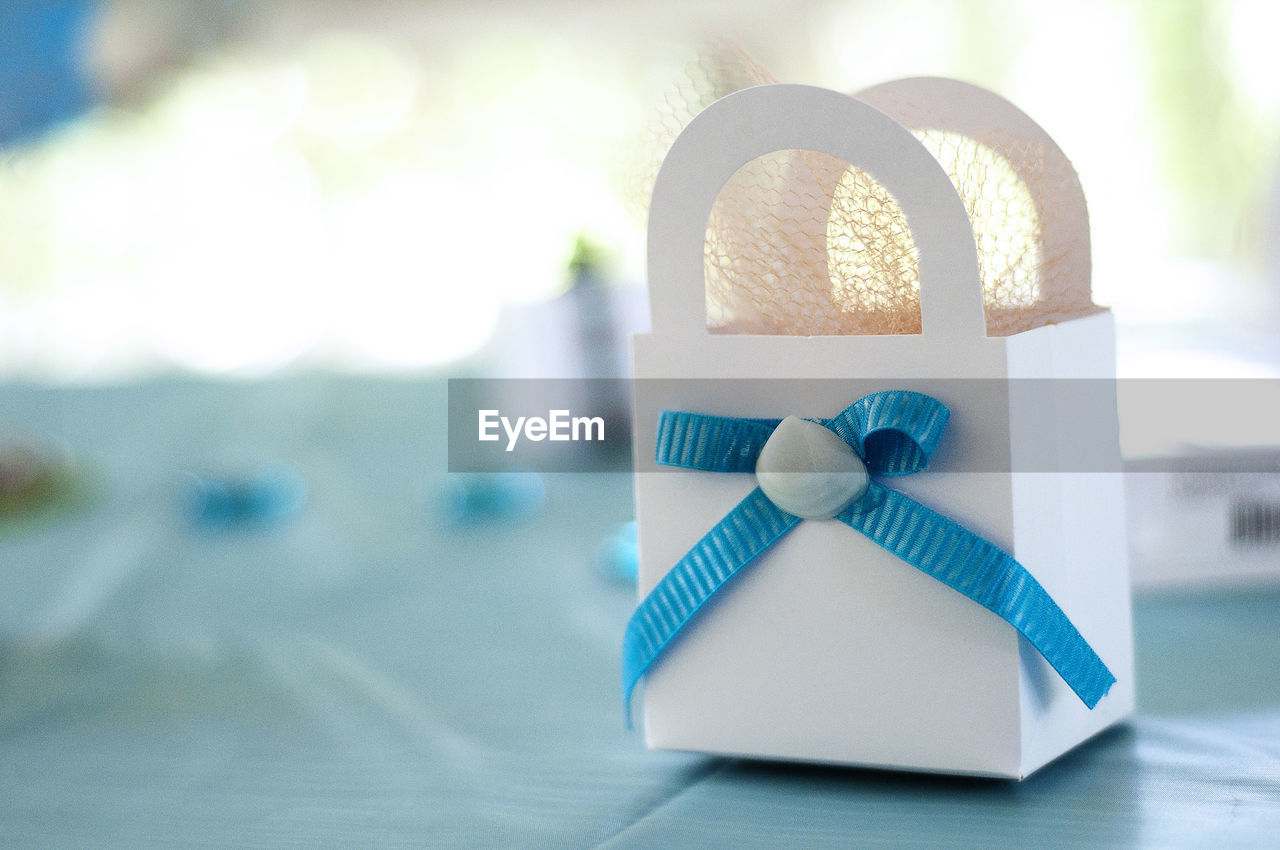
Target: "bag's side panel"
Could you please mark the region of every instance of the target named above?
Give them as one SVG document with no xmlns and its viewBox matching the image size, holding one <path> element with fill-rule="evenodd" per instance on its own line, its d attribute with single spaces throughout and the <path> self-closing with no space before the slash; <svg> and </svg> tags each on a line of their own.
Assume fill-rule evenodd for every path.
<svg viewBox="0 0 1280 850">
<path fill-rule="evenodd" d="M 1013 477 L 1014 555 L 1034 574 L 1116 676 L 1116 685 L 1092 711 L 1086 708 L 1027 643 L 1022 648 L 1024 676 L 1022 698 L 1023 775 L 1029 773 L 1131 713 L 1134 706 L 1133 656 L 1124 495 L 1115 400 L 1114 328 L 1109 312 L 1009 337 L 1010 372 L 1015 394 L 1023 385 L 1026 404 L 1010 405 L 1014 446 L 1035 447 L 1035 452 L 1016 457 Z"/>
</svg>

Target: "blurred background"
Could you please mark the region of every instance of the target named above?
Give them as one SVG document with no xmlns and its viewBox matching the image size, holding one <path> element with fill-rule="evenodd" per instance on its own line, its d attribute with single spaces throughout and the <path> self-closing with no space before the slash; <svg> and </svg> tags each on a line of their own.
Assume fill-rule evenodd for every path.
<svg viewBox="0 0 1280 850">
<path fill-rule="evenodd" d="M 0 383 L 66 386 L 117 384 L 176 375 L 256 379 L 325 372 L 411 376 L 624 374 L 626 334 L 646 327 L 643 263 L 645 180 L 663 151 L 662 109 L 709 39 L 733 39 L 777 78 L 851 91 L 897 77 L 932 74 L 963 78 L 1003 94 L 1044 126 L 1073 160 L 1088 197 L 1093 233 L 1095 301 L 1116 311 L 1121 377 L 1270 379 L 1280 376 L 1280 71 L 1274 45 L 1280 12 L 1269 0 L 1084 0 L 1070 4 L 1005 0 L 793 0 L 598 3 L 426 0 L 13 0 L 0 5 Z M 1274 444 L 1272 417 L 1188 417 L 1162 429 L 1136 411 L 1121 424 L 1129 456 L 1160 455 L 1189 446 Z M 1280 508 L 1266 501 L 1263 537 L 1280 539 Z M 1144 540 L 1167 540 L 1168 515 L 1162 514 Z M 1214 528 L 1229 521 L 1230 510 L 1214 503 Z M 592 292 L 566 311 L 567 291 Z M 1163 483 L 1150 499 L 1170 499 Z"/>
<path fill-rule="evenodd" d="M 664 846 L 706 829 L 714 842 L 783 844 L 922 835 L 921 843 L 1192 845 L 1275 833 L 1280 686 L 1280 228 L 1280 4 L 1267 0 L 401 0 L 0 0 L 0 843 L 9 846 L 337 845 Z M 644 194 L 709 39 L 736 42 L 777 79 L 851 91 L 903 76 L 940 75 L 978 83 L 1014 101 L 1056 139 L 1079 171 L 1092 219 L 1095 301 L 1115 309 L 1121 377 L 1249 380 L 1212 401 L 1203 380 L 1170 412 L 1120 397 L 1135 597 L 1139 718 L 1017 788 L 649 752 L 622 724 L 617 691 L 619 643 L 637 600 L 632 474 L 462 474 L 447 471 L 449 378 L 625 375 L 628 335 L 646 327 Z"/>
<path fill-rule="evenodd" d="M 568 288 L 574 247 L 586 240 L 610 285 L 635 288 L 643 284 L 643 171 L 661 151 L 653 130 L 658 106 L 708 38 L 733 38 L 778 78 L 850 91 L 902 75 L 939 74 L 978 82 L 1018 103 L 1056 138 L 1080 171 L 1093 221 L 1096 301 L 1113 306 L 1122 329 L 1122 372 L 1131 375 L 1275 375 L 1280 354 L 1280 67 L 1272 44 L 1280 14 L 1267 0 L 1090 0 L 1069 4 L 999 0 L 802 0 L 798 2 L 481 2 L 359 0 L 19 0 L 0 9 L 0 376 L 89 382 L 168 370 L 253 376 L 284 369 L 432 370 L 476 353 L 490 339 L 503 308 L 548 301 Z"/>
</svg>

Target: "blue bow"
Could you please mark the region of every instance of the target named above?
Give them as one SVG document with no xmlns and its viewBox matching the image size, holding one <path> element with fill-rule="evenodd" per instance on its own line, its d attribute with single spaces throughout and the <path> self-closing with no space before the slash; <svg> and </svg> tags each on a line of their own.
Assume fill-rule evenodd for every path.
<svg viewBox="0 0 1280 850">
<path fill-rule="evenodd" d="M 873 480 L 863 495 L 835 516 L 894 555 L 996 613 L 1023 634 L 1091 710 L 1107 692 L 1116 679 L 1055 602 L 1033 576 L 1009 554 L 946 517 Z M 691 548 L 642 601 L 631 618 L 624 637 L 622 681 L 628 725 L 634 687 L 699 611 L 730 579 L 802 520 L 778 507 L 757 487 Z M 886 391 L 864 396 L 831 419 L 815 420 L 839 436 L 863 459 L 871 475 L 904 475 L 925 470 L 951 415 L 941 401 L 910 391 Z M 753 472 L 759 453 L 782 420 L 723 417 L 663 410 L 660 419 L 655 460 L 658 464 L 714 472 Z"/>
</svg>

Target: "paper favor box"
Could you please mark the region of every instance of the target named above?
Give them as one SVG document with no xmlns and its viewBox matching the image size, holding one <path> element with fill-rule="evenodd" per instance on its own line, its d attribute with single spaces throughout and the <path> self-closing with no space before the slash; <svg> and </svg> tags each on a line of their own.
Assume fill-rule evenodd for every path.
<svg viewBox="0 0 1280 850">
<path fill-rule="evenodd" d="M 947 80 L 919 79 L 887 84 L 855 96 L 799 85 L 765 85 L 730 94 L 694 117 L 670 149 L 656 180 L 650 210 L 648 258 L 653 331 L 634 338 L 640 608 L 629 629 L 626 653 L 651 653 L 636 700 L 650 748 L 1020 779 L 1131 713 L 1134 699 L 1130 603 L 1114 387 L 1113 318 L 1090 302 L 1088 218 L 1074 170 L 1046 134 L 1011 104 L 984 90 Z M 929 511 L 876 529 L 854 506 L 841 518 L 798 519 L 759 496 L 750 464 L 778 420 L 791 416 L 822 422 L 877 465 L 878 437 L 845 433 L 834 418 L 863 396 L 869 421 L 894 415 L 866 407 L 886 398 L 932 403 L 926 431 L 950 416 L 917 475 L 872 474 L 864 488 Z M 1114 681 L 1094 688 L 1092 709 L 1030 638 L 972 595 L 991 594 L 1014 606 L 1035 584 Z M 775 164 L 738 196 L 765 200 L 768 209 L 728 209 L 723 202 L 767 154 Z M 988 577 L 975 554 L 988 545 L 1026 571 L 1016 580 Z M 1000 200 L 999 224 L 1014 221 L 1024 235 L 1002 243 L 981 203 Z M 695 414 L 697 438 L 670 434 L 678 412 Z M 945 581 L 908 561 L 916 558 L 951 564 Z M 817 226 L 792 214 L 804 205 L 818 210 Z M 953 154 L 977 150 L 965 174 Z M 663 585 L 658 614 L 644 606 Z M 740 233 L 716 232 L 728 216 Z M 718 571 L 733 574 L 708 595 Z M 1083 304 L 1062 295 L 1084 288 Z M 688 618 L 672 635 L 671 619 Z"/>
</svg>

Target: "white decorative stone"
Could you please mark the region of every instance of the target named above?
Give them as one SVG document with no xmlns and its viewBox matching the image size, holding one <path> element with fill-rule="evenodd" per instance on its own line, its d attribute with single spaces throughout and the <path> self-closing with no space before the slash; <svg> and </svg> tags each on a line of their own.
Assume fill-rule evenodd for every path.
<svg viewBox="0 0 1280 850">
<path fill-rule="evenodd" d="M 866 492 L 870 482 L 866 466 L 849 445 L 824 425 L 789 415 L 779 425 L 760 452 L 755 471 L 759 486 L 772 503 L 782 510 L 805 519 L 825 519 L 833 517 Z"/>
</svg>

